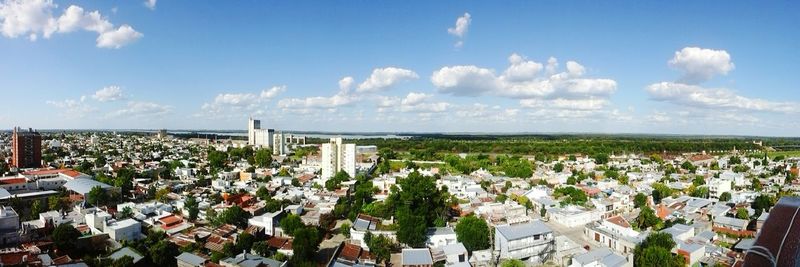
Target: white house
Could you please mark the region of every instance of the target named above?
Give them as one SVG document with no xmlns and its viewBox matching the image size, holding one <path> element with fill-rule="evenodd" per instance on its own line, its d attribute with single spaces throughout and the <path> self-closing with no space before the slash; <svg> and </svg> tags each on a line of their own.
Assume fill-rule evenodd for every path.
<svg viewBox="0 0 800 267">
<path fill-rule="evenodd" d="M 527 223 L 511 225 L 500 225 L 495 228 L 495 249 L 499 250 L 499 258 L 510 259 L 528 260 L 534 263 L 543 263 L 550 259 L 555 250 L 555 237 L 552 230 L 540 221 L 532 221 Z"/>
</svg>

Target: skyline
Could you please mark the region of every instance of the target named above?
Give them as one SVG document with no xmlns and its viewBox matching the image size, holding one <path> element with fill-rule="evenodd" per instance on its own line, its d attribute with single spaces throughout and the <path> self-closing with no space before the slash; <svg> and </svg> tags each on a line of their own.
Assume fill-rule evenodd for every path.
<svg viewBox="0 0 800 267">
<path fill-rule="evenodd" d="M 616 5 L 590 2 L 511 2 L 501 6 L 479 3 L 422 3 L 406 6 L 395 3 L 347 2 L 249 2 L 237 5 L 168 1 L 95 2 L 91 1 L 2 1 L 0 8 L 0 80 L 5 99 L 13 100 L 0 107 L 0 126 L 51 129 L 245 129 L 248 116 L 261 119 L 265 127 L 298 131 L 341 132 L 400 132 L 603 133 L 798 136 L 800 108 L 796 85 L 789 78 L 800 61 L 800 34 L 792 29 L 800 20 L 793 15 L 799 4 L 790 2 L 768 6 L 748 6 L 738 2 L 625 3 Z"/>
</svg>

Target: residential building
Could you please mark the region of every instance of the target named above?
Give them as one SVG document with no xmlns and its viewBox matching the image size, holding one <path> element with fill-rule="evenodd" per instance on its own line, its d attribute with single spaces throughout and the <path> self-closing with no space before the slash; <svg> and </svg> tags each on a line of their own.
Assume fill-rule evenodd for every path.
<svg viewBox="0 0 800 267">
<path fill-rule="evenodd" d="M 533 263 L 543 263 L 550 259 L 555 250 L 555 237 L 553 232 L 550 228 L 540 221 L 532 221 L 527 223 L 512 225 L 500 225 L 495 228 L 495 249 L 499 251 L 500 258 L 507 259 L 514 259 L 527 260 Z"/>
<path fill-rule="evenodd" d="M 10 206 L 0 206 L 0 245 L 16 244 L 19 240 L 20 218 L 17 212 Z"/>
<path fill-rule="evenodd" d="M 355 144 L 343 144 L 342 138 L 331 138 L 329 143 L 322 144 L 321 155 L 322 153 L 322 176 L 320 177 L 323 183 L 340 171 L 344 171 L 351 177 L 355 177 L 356 173 L 355 164 Z"/>
<path fill-rule="evenodd" d="M 259 147 L 264 147 L 273 148 L 273 141 L 274 129 L 261 129 L 261 121 L 250 118 L 248 122 L 248 145 Z"/>
<path fill-rule="evenodd" d="M 582 254 L 572 256 L 572 262 L 568 267 L 632 267 L 633 265 L 632 259 L 630 259 L 615 253 L 607 248 L 601 248 L 595 249 Z"/>
<path fill-rule="evenodd" d="M 433 260 L 429 249 L 425 248 L 418 249 L 402 249 L 402 267 L 429 267 L 433 266 Z"/>
<path fill-rule="evenodd" d="M 179 267 L 201 267 L 205 266 L 206 263 L 210 261 L 197 255 L 192 253 L 187 252 L 183 252 L 183 253 L 177 256 L 176 255 L 177 265 Z"/>
<path fill-rule="evenodd" d="M 26 131 L 25 131 L 17 127 L 13 129 L 12 136 L 12 153 L 11 166 L 18 168 L 36 168 L 41 167 L 41 147 L 41 135 L 37 132 L 30 128 Z"/>
<path fill-rule="evenodd" d="M 219 265 L 226 267 L 256 267 L 254 266 L 263 267 L 283 267 L 287 265 L 287 261 L 281 262 L 273 259 L 251 254 L 245 252 L 232 257 L 223 259 L 219 261 Z"/>
<path fill-rule="evenodd" d="M 260 227 L 264 229 L 266 235 L 271 236 L 276 236 L 276 229 L 280 227 L 278 227 L 279 221 L 283 216 L 283 210 L 272 212 L 268 212 L 258 216 L 253 217 L 248 220 L 248 224 L 251 225 Z"/>
<path fill-rule="evenodd" d="M 629 222 L 620 216 L 616 216 L 604 220 L 588 224 L 584 227 L 584 239 L 593 243 L 610 249 L 624 255 L 633 252 L 637 244 L 641 242 L 642 237 L 639 232 L 633 230 Z"/>
</svg>

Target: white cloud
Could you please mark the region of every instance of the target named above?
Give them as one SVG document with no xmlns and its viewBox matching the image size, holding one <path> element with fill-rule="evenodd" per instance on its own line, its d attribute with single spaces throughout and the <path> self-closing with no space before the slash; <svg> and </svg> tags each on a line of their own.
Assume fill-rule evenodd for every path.
<svg viewBox="0 0 800 267">
<path fill-rule="evenodd" d="M 40 34 L 49 39 L 50 35 L 58 30 L 58 24 L 56 20 L 53 16 L 52 11 L 56 6 L 51 0 L 5 0 L 0 5 L 0 29 L 3 35 L 10 38 L 16 38 L 20 36 L 27 36 L 31 40 L 37 40 L 37 34 Z"/>
<path fill-rule="evenodd" d="M 91 113 L 97 111 L 95 107 L 85 103 L 85 97 L 81 97 L 81 99 L 79 100 L 68 99 L 60 101 L 46 101 L 47 104 L 63 110 L 65 111 L 58 113 L 63 116 L 69 118 L 82 118 Z"/>
<path fill-rule="evenodd" d="M 467 33 L 471 22 L 471 15 L 468 13 L 463 13 L 465 14 L 457 19 L 454 27 L 447 29 L 448 33 L 460 39 L 455 43 L 455 47 L 459 47 L 463 46 L 463 39 Z"/>
<path fill-rule="evenodd" d="M 109 48 L 118 49 L 142 37 L 144 35 L 136 31 L 129 25 L 126 24 L 119 27 L 118 29 L 109 31 L 103 33 L 98 36 L 97 41 L 97 47 L 104 48 Z"/>
<path fill-rule="evenodd" d="M 795 113 L 799 111 L 797 107 L 800 103 L 790 102 L 780 102 L 742 96 L 730 90 L 722 88 L 705 88 L 700 86 L 670 82 L 662 82 L 649 85 L 646 89 L 652 100 L 668 102 L 680 105 L 710 109 L 727 109 L 747 111 L 758 111 L 788 113 Z"/>
<path fill-rule="evenodd" d="M 503 75 L 507 80 L 512 81 L 520 81 L 529 80 L 535 78 L 540 72 L 544 68 L 543 64 L 532 61 L 527 61 L 524 57 L 514 53 L 508 59 L 511 65 L 506 70 Z"/>
<path fill-rule="evenodd" d="M 479 103 L 475 103 L 471 105 L 459 107 L 455 112 L 455 116 L 468 119 L 471 121 L 475 120 L 482 121 L 493 122 L 512 121 L 516 121 L 520 110 L 511 108 L 502 108 L 499 106 L 491 106 Z"/>
<path fill-rule="evenodd" d="M 119 86 L 107 86 L 95 92 L 92 96 L 92 98 L 98 101 L 103 102 L 116 101 L 124 98 L 122 90 Z"/>
<path fill-rule="evenodd" d="M 431 81 L 438 89 L 439 93 L 447 93 L 459 96 L 476 96 L 487 92 L 494 91 L 501 87 L 500 83 L 495 75 L 493 70 L 482 68 L 472 65 L 460 66 L 444 67 L 434 72 L 431 77 Z"/>
<path fill-rule="evenodd" d="M 581 99 L 568 99 L 558 98 L 550 100 L 534 99 L 526 99 L 520 100 L 520 106 L 527 108 L 546 108 L 555 109 L 578 110 L 600 110 L 608 106 L 609 100 L 597 98 Z"/>
<path fill-rule="evenodd" d="M 53 33 L 68 33 L 80 30 L 98 33 L 97 47 L 106 48 L 119 48 L 143 36 L 140 32 L 136 32 L 130 25 L 124 25 L 116 29 L 112 23 L 98 11 L 87 12 L 82 7 L 74 5 L 69 6 L 60 16 L 56 17 L 53 12 L 58 6 L 51 0 L 4 0 L 0 4 L 0 33 L 9 38 L 16 38 L 20 36 L 25 36 L 32 41 L 36 41 L 40 35 L 46 39 L 50 38 Z"/>
<path fill-rule="evenodd" d="M 735 67 L 731 60 L 730 55 L 724 50 L 717 50 L 694 47 L 686 47 L 677 52 L 676 50 L 674 57 L 668 62 L 670 66 L 682 70 L 684 75 L 679 82 L 690 84 L 696 84 L 710 80 L 715 75 L 721 74 L 725 75 Z"/>
<path fill-rule="evenodd" d="M 471 21 L 471 15 L 468 13 L 464 13 L 464 15 L 458 18 L 457 19 L 454 27 L 452 28 L 448 28 L 448 33 L 457 37 L 462 38 L 467 32 L 469 28 Z"/>
<path fill-rule="evenodd" d="M 352 95 L 340 93 L 330 97 L 324 97 L 320 96 L 303 98 L 290 98 L 278 100 L 278 107 L 285 109 L 324 109 L 341 107 L 353 104 L 358 98 Z"/>
<path fill-rule="evenodd" d="M 112 30 L 113 24 L 111 23 L 98 12 L 100 11 L 85 12 L 83 8 L 71 4 L 58 19 L 59 32 L 66 33 L 78 30 L 83 30 L 90 31 L 102 34 L 103 33 Z"/>
<path fill-rule="evenodd" d="M 274 86 L 263 90 L 259 93 L 222 93 L 217 95 L 212 102 L 204 103 L 201 107 L 201 112 L 193 115 L 199 117 L 213 119 L 228 119 L 239 118 L 252 115 L 259 115 L 264 114 L 267 102 L 274 98 L 286 90 L 286 86 Z"/>
<path fill-rule="evenodd" d="M 346 91 L 350 90 L 355 82 L 354 78 L 350 76 L 348 76 L 343 78 L 338 82 L 340 90 L 345 91 Z"/>
<path fill-rule="evenodd" d="M 385 90 L 400 82 L 410 80 L 417 79 L 419 76 L 413 71 L 405 69 L 392 67 L 385 68 L 378 68 L 374 69 L 370 77 L 360 84 L 357 89 L 358 92 L 376 92 Z M 340 81 L 340 89 L 342 85 L 342 81 Z M 345 81 L 346 84 L 349 81 Z"/>
<path fill-rule="evenodd" d="M 401 104 L 404 105 L 411 105 L 409 106 L 417 105 L 432 97 L 432 95 L 423 93 L 410 92 L 402 101 Z"/>
<path fill-rule="evenodd" d="M 270 99 L 274 98 L 274 97 L 283 92 L 286 90 L 286 86 L 274 86 L 270 88 L 262 90 L 262 91 L 260 95 L 261 100 Z"/>
<path fill-rule="evenodd" d="M 542 70 L 542 64 L 531 61 L 527 61 L 519 55 L 513 54 L 509 58 L 510 65 L 502 75 L 497 76 L 493 70 L 470 65 L 466 66 L 454 66 L 444 67 L 434 72 L 431 77 L 431 81 L 440 93 L 450 94 L 460 96 L 474 96 L 481 95 L 486 93 L 513 98 L 584 98 L 592 96 L 599 97 L 607 97 L 616 91 L 616 81 L 608 79 L 597 79 L 581 78 L 585 73 L 585 68 L 576 62 L 571 61 L 567 62 L 567 71 L 550 75 L 536 75 Z M 554 58 L 549 58 L 547 68 L 550 73 L 558 64 Z"/>
<path fill-rule="evenodd" d="M 145 7 L 150 8 L 148 9 L 155 10 L 156 8 L 157 0 L 146 0 L 144 3 Z"/>
<path fill-rule="evenodd" d="M 107 117 L 112 118 L 117 118 L 121 117 L 130 118 L 156 118 L 164 116 L 172 112 L 172 107 L 167 105 L 163 105 L 156 103 L 152 102 L 138 101 L 130 101 L 125 108 L 119 109 L 108 114 Z"/>
</svg>

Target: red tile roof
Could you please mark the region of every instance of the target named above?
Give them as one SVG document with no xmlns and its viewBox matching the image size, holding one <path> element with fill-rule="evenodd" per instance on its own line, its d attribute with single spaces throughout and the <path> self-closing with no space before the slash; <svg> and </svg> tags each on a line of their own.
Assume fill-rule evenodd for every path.
<svg viewBox="0 0 800 267">
<path fill-rule="evenodd" d="M 608 218 L 607 221 L 608 221 L 615 224 L 625 228 L 630 228 L 631 226 L 627 220 L 626 220 L 622 217 L 618 215 Z"/>
<path fill-rule="evenodd" d="M 5 185 L 14 184 L 22 184 L 27 182 L 27 178 L 23 178 L 25 177 L 21 178 L 12 178 L 0 179 L 0 184 L 7 184 Z"/>
<path fill-rule="evenodd" d="M 26 175 L 47 175 L 58 174 L 60 173 L 74 178 L 79 176 L 82 174 L 81 173 L 72 169 L 39 169 L 41 170 L 36 170 L 28 171 L 21 174 Z"/>
<path fill-rule="evenodd" d="M 339 256 L 339 258 L 341 258 L 349 261 L 354 262 L 358 259 L 362 249 L 360 246 L 353 244 L 345 243 Z"/>
</svg>

